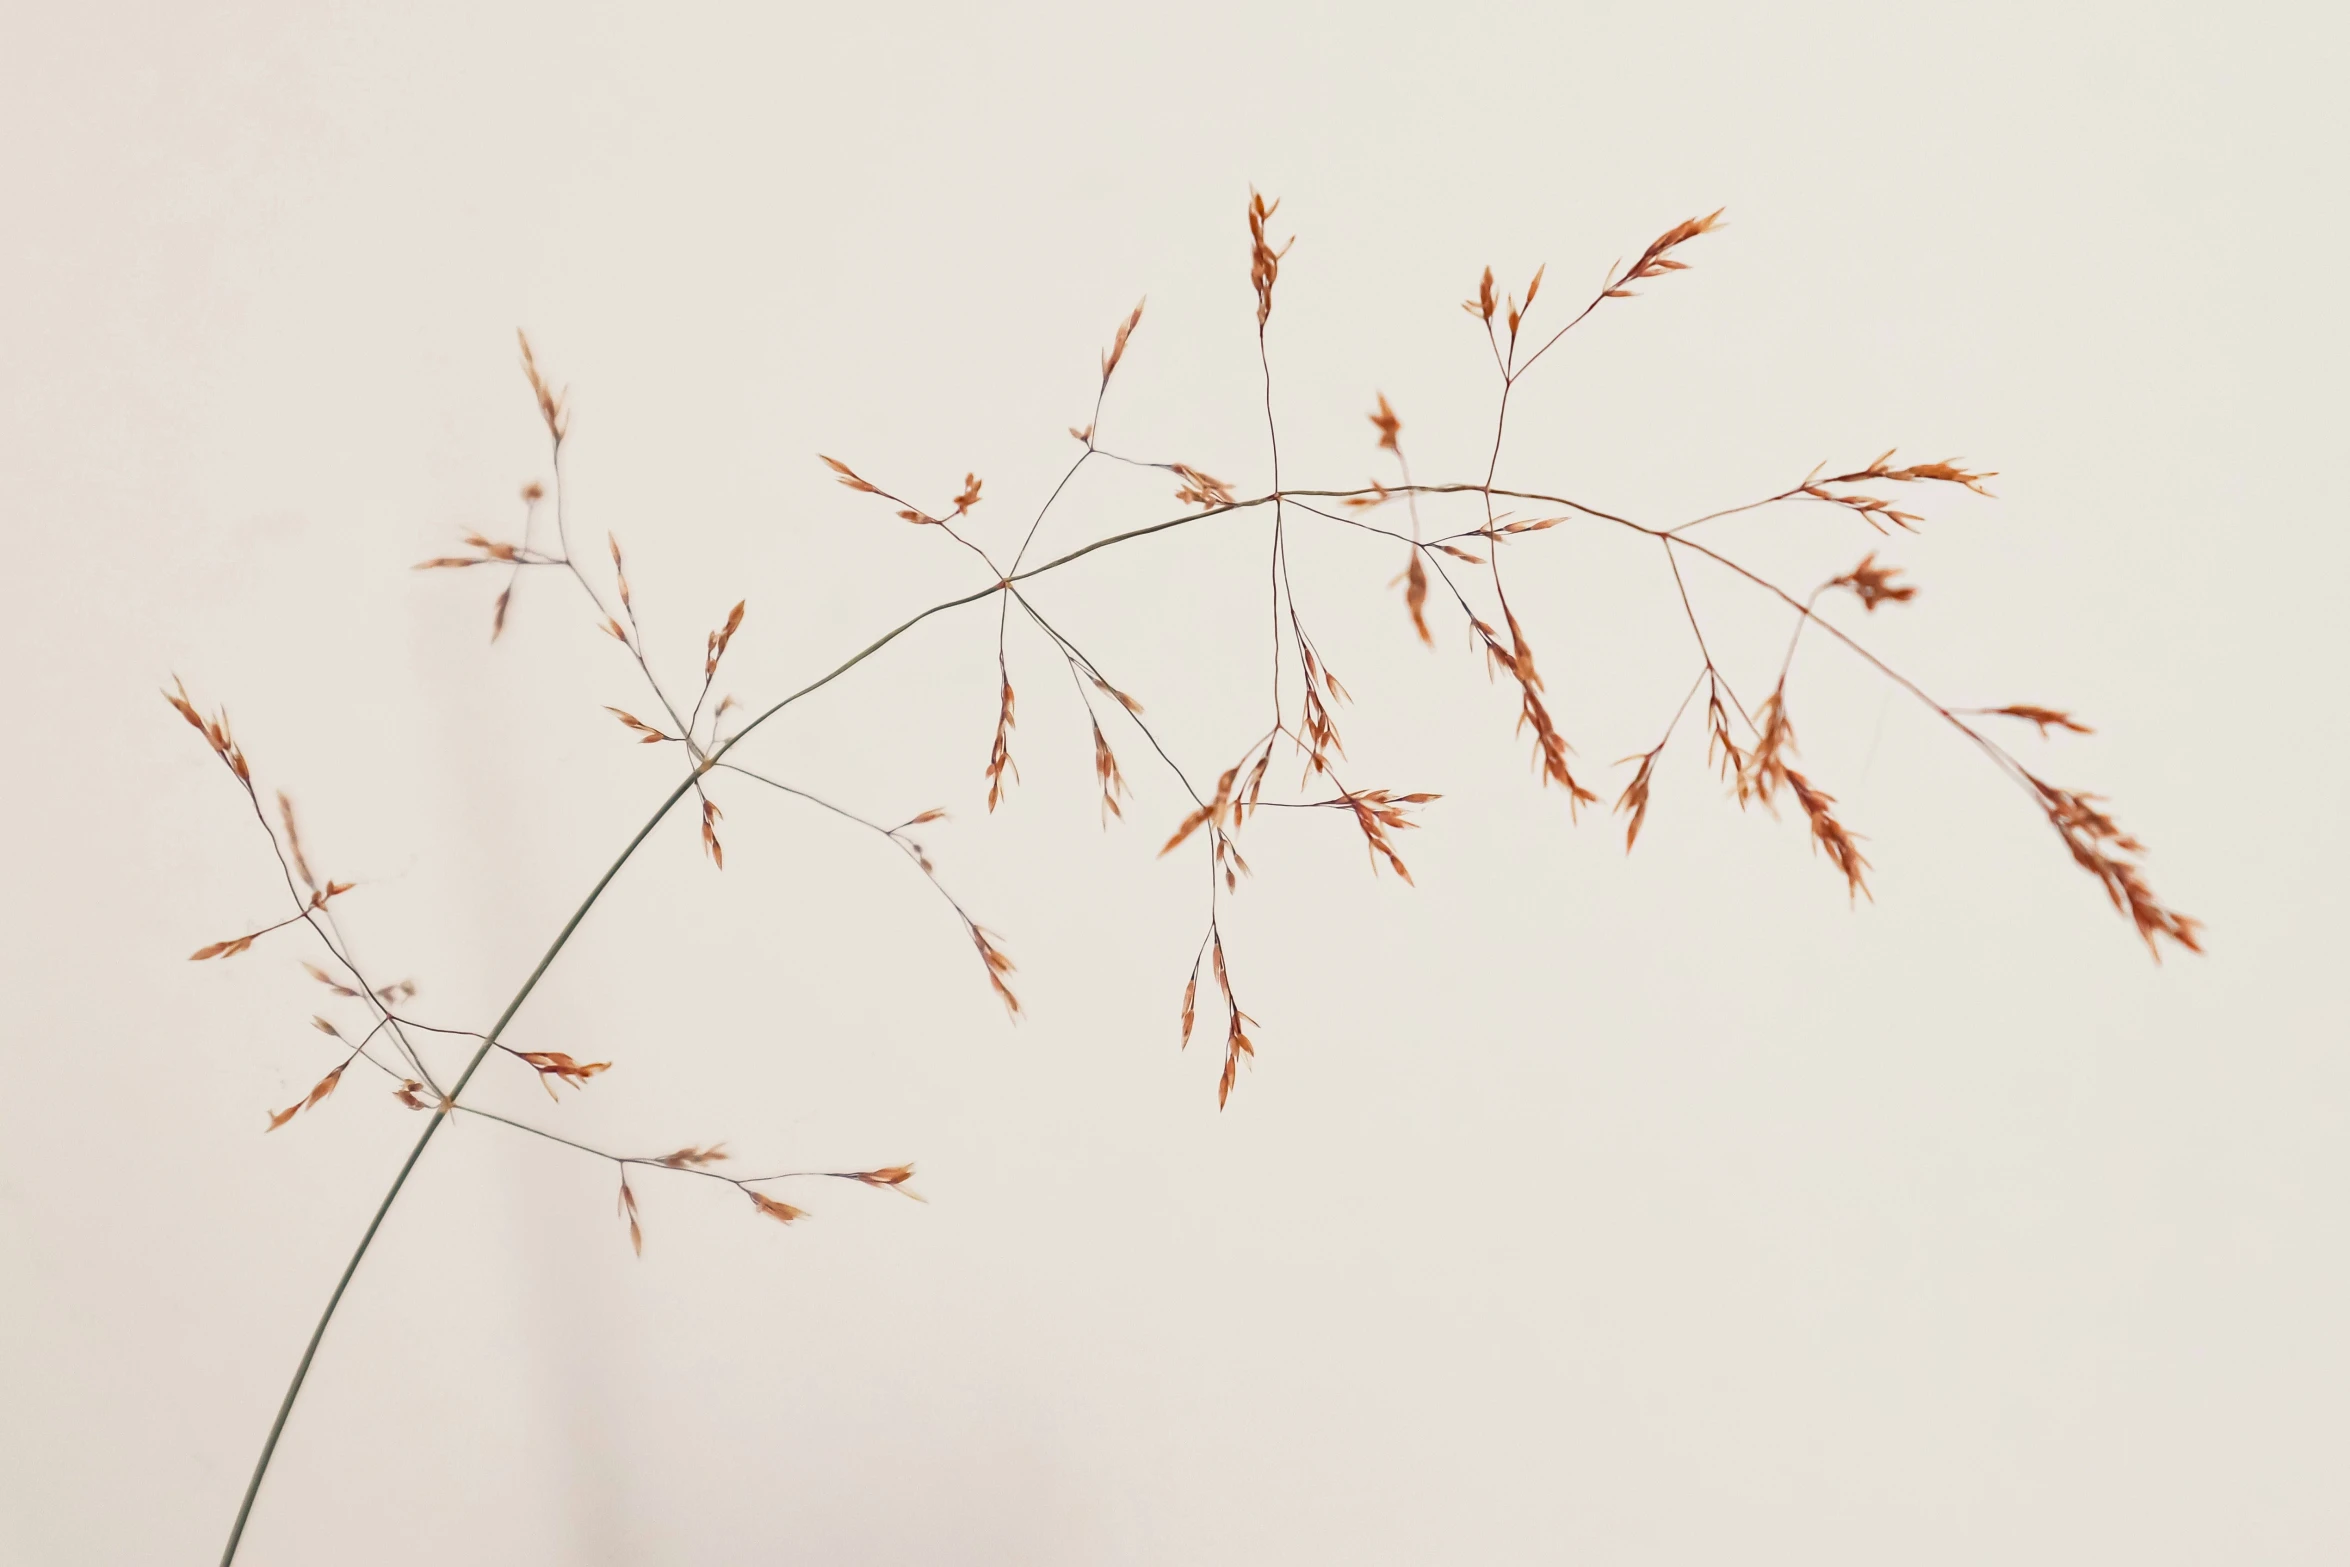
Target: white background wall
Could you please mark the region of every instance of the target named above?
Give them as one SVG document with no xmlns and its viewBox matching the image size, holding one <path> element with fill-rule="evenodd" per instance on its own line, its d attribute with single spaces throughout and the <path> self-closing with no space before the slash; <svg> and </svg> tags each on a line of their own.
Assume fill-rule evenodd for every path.
<svg viewBox="0 0 2350 1567">
<path fill-rule="evenodd" d="M 985 477 L 977 529 L 1016 534 L 1075 448 L 1096 352 L 1137 296 L 1151 296 L 1104 437 L 1141 454 L 1266 481 L 1241 209 L 1250 183 L 1285 198 L 1272 342 L 1290 481 L 1358 483 L 1378 471 L 1364 413 L 1384 390 L 1424 477 L 1475 477 L 1491 429 L 1492 367 L 1455 304 L 1492 262 L 1509 285 L 1550 263 L 1546 306 L 1681 217 L 1729 207 L 1687 272 L 1609 308 L 1518 399 L 1502 476 L 1674 522 L 1898 444 L 2001 469 L 1998 500 L 1937 504 L 1888 550 L 1924 596 L 1858 625 L 1904 669 L 1956 702 L 2038 701 L 2081 711 L 2098 733 L 2015 738 L 2059 780 L 2109 792 L 2212 953 L 2157 968 L 2027 803 L 1824 643 L 1793 687 L 1808 760 L 1850 809 L 1878 900 L 1854 911 L 1796 824 L 1732 808 L 1693 747 L 1670 751 L 1638 853 L 1527 777 L 1509 704 L 1455 636 L 1411 641 L 1389 578 L 1401 562 L 1324 526 L 1294 543 L 1301 600 L 1359 706 L 1344 716 L 1364 782 L 1443 790 L 1408 851 L 1419 887 L 1368 874 L 1342 823 L 1267 817 L 1232 921 L 1259 1065 L 1220 1117 L 1212 1039 L 1175 1049 L 1175 1007 L 1202 918 L 1196 864 L 1153 859 L 1179 798 L 1130 739 L 1121 829 L 1095 828 L 1085 735 L 1062 673 L 1033 635 L 1015 636 L 1023 785 L 992 819 L 978 778 L 992 720 L 992 612 L 936 622 L 747 747 L 761 763 L 878 814 L 953 809 L 928 841 L 952 882 L 1010 945 L 1031 1020 L 1007 1027 L 944 910 L 885 848 L 742 786 L 727 806 L 729 869 L 702 863 L 681 817 L 624 874 L 517 1027 L 526 1045 L 619 1064 L 559 1109 L 495 1068 L 479 1090 L 518 1114 L 639 1151 L 727 1138 L 747 1160 L 821 1167 L 918 1160 L 927 1208 L 848 1187 L 785 1232 L 718 1187 L 641 1177 L 640 1263 L 613 1215 L 607 1168 L 478 1124 L 430 1152 L 338 1320 L 260 1503 L 251 1563 L 2335 1562 L 2349 1545 L 2350 1059 L 2342 1047 L 2340 25 L 2318 7 L 1191 7 L 1130 9 L 98 6 L 17 8 L 0 47 L 0 529 L 7 895 L 0 900 L 0 1556 L 18 1562 L 211 1560 L 302 1336 L 419 1121 L 358 1075 L 309 1116 L 259 1134 L 330 1062 L 288 941 L 192 966 L 186 950 L 276 916 L 263 844 L 197 741 L 153 691 L 177 671 L 301 804 L 360 951 L 431 1019 L 482 1026 L 669 780 L 599 707 L 639 705 L 632 672 L 545 581 L 485 645 L 492 583 L 405 568 L 470 528 L 511 529 L 516 485 L 547 470 L 511 331 L 525 325 L 575 402 L 575 518 L 619 533 L 657 655 L 684 671 L 707 625 L 748 597 L 727 689 L 783 691 L 909 611 L 985 580 L 946 546 L 832 486 L 815 452 L 938 497 Z M 1211 774 L 1260 724 L 1263 521 L 1190 529 L 1038 586 L 1192 768 Z M 1695 670 L 1652 549 L 1560 528 L 1520 548 L 1523 603 L 1582 764 L 1617 788 Z M 1804 510 L 1719 524 L 1716 541 L 1803 586 L 1879 544 L 1847 520 Z M 1045 525 L 1064 546 L 1171 513 L 1163 475 L 1090 472 Z M 1753 688 L 1764 686 L 1785 621 L 1717 575 L 1694 587 Z"/>
</svg>

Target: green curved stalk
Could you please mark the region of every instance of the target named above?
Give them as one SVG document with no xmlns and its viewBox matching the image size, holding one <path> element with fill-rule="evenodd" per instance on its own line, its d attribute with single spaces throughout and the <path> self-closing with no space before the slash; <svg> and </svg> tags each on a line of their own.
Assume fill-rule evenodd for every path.
<svg viewBox="0 0 2350 1567">
<path fill-rule="evenodd" d="M 995 595 L 1012 582 L 1035 577 L 1114 544 L 1263 503 L 1255 500 L 1187 515 L 1110 536 L 974 592 L 931 606 L 898 625 L 817 679 L 777 701 L 712 750 L 702 766 L 675 787 L 639 829 L 574 910 L 444 1097 L 451 1102 L 461 1093 L 609 885 L 674 806 L 692 790 L 701 775 L 755 729 L 793 703 L 836 680 L 930 617 Z M 238 1509 L 221 1561 L 222 1567 L 231 1567 L 266 1473 L 322 1341 L 351 1282 L 408 1179 L 447 1116 L 437 1111 L 397 1172 L 336 1283 L 308 1341 L 269 1430 Z"/>
</svg>

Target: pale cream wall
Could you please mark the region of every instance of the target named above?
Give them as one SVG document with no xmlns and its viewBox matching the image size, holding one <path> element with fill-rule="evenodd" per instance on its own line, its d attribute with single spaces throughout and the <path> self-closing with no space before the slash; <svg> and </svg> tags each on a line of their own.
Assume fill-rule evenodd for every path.
<svg viewBox="0 0 2350 1567">
<path fill-rule="evenodd" d="M 209 1562 L 303 1334 L 418 1121 L 365 1079 L 279 1134 L 260 1128 L 327 1063 L 290 946 L 197 967 L 183 953 L 274 914 L 257 832 L 155 687 L 174 671 L 230 710 L 266 784 L 295 792 L 360 949 L 432 1018 L 483 1024 L 669 777 L 599 710 L 640 701 L 613 649 L 543 581 L 490 649 L 485 579 L 408 573 L 547 470 L 510 344 L 522 324 L 574 393 L 577 526 L 622 536 L 656 652 L 683 671 L 728 603 L 750 599 L 728 689 L 785 691 L 975 569 L 827 481 L 819 449 L 940 498 L 977 469 L 984 539 L 1015 533 L 1073 451 L 1100 344 L 1147 292 L 1106 437 L 1264 486 L 1241 202 L 1253 180 L 1296 233 L 1271 328 L 1288 479 L 1379 474 L 1364 413 L 1384 390 L 1426 479 L 1481 471 L 1492 371 L 1456 303 L 1485 263 L 1565 304 L 1670 222 L 1727 204 L 1688 271 L 1593 319 L 1520 392 L 1502 472 L 1663 522 L 1770 491 L 1822 461 L 1965 455 L 2003 476 L 1886 547 L 1925 595 L 1853 625 L 1951 701 L 2073 706 L 2100 732 L 2018 752 L 2115 799 L 2213 951 L 2156 969 L 2012 788 L 1822 644 L 1796 666 L 1806 756 L 1869 838 L 1878 902 L 1853 911 L 1798 827 L 1728 806 L 1683 731 L 1639 849 L 1531 785 L 1509 707 L 1454 636 L 1423 654 L 1387 584 L 1395 551 L 1301 527 L 1294 560 L 1364 781 L 1445 793 L 1407 847 L 1419 889 L 1372 879 L 1340 822 L 1265 818 L 1231 932 L 1262 1057 L 1219 1117 L 1212 1039 L 1175 1050 L 1175 1006 L 1202 917 L 1196 864 L 1152 858 L 1182 805 L 1130 739 L 1131 824 L 1100 834 L 1068 682 L 1033 634 L 1013 639 L 1023 786 L 990 820 L 978 780 L 992 718 L 992 613 L 942 619 L 748 747 L 758 762 L 880 814 L 952 807 L 929 841 L 951 883 L 1009 943 L 1032 1019 L 1008 1028 L 942 907 L 884 850 L 793 804 L 730 787 L 723 877 L 674 823 L 626 873 L 518 1026 L 518 1041 L 619 1063 L 556 1112 L 512 1069 L 484 1078 L 484 1100 L 638 1150 L 719 1137 L 763 1163 L 919 1163 L 929 1208 L 842 1188 L 786 1233 L 722 1190 L 644 1177 L 645 1259 L 629 1256 L 605 1168 L 474 1125 L 430 1152 L 329 1339 L 242 1558 L 258 1563 L 2334 1562 L 2345 1550 L 2349 1179 L 2341 940 L 2339 19 L 2288 6 L 810 8 L 20 6 L 0 27 L 0 509 L 8 835 L 0 962 L 0 1558 L 25 1563 Z M 1186 765 L 1210 774 L 1260 721 L 1262 523 L 1153 540 L 1041 583 L 1039 601 L 1143 699 Z M 1617 788 L 1694 670 L 1659 559 L 1617 536 L 1561 528 L 1513 556 L 1528 623 L 1582 764 Z M 1797 511 L 1719 524 L 1722 546 L 1808 585 L 1879 542 L 1840 517 Z M 1056 546 L 1171 513 L 1161 476 L 1089 475 L 1046 526 Z M 1758 687 L 1785 628 L 1719 576 L 1692 585 Z"/>
</svg>

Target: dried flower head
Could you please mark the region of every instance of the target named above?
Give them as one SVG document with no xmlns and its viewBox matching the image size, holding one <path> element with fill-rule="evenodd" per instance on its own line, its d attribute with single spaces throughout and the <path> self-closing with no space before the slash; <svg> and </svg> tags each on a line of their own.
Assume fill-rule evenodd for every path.
<svg viewBox="0 0 2350 1567">
<path fill-rule="evenodd" d="M 1718 229 L 1723 209 L 1717 209 L 1712 214 L 1687 220 L 1666 231 L 1650 244 L 1635 263 L 1606 289 L 1605 297 L 1629 297 L 1634 291 L 1623 286 L 1631 282 L 1658 277 L 1668 272 L 1686 269 L 1686 264 L 1672 257 L 1670 253 L 1689 240 Z"/>
<path fill-rule="evenodd" d="M 1844 588 L 1859 599 L 1866 611 L 1873 612 L 1881 603 L 1910 601 L 1917 594 L 1915 585 L 1899 584 L 1895 580 L 1900 574 L 1900 568 L 1875 564 L 1875 554 L 1871 552 L 1849 571 L 1829 581 L 1827 588 Z"/>
<path fill-rule="evenodd" d="M 1132 334 L 1142 318 L 1145 301 L 1139 301 L 1117 331 L 1112 345 L 1101 355 L 1101 383 L 1105 388 L 1122 359 Z M 1079 439 L 1090 441 L 1091 433 L 1090 427 Z"/>
<path fill-rule="evenodd" d="M 1236 504 L 1236 497 L 1225 482 L 1187 464 L 1173 463 L 1168 465 L 1181 482 L 1175 497 L 1185 504 L 1204 508 L 1229 507 Z"/>
<path fill-rule="evenodd" d="M 540 1081 L 551 1099 L 555 1097 L 554 1084 L 559 1081 L 573 1087 L 584 1086 L 587 1079 L 610 1069 L 610 1062 L 579 1062 L 566 1053 L 551 1051 L 513 1051 L 515 1056 L 541 1074 Z"/>
<path fill-rule="evenodd" d="M 1248 221 L 1251 239 L 1251 281 L 1257 297 L 1257 324 L 1261 334 L 1269 318 L 1280 261 L 1294 242 L 1294 237 L 1275 250 L 1268 239 L 1265 224 L 1279 206 L 1278 200 L 1269 203 L 1252 188 L 1248 210 Z"/>
<path fill-rule="evenodd" d="M 527 334 L 518 330 L 517 337 L 520 346 L 521 362 L 550 436 L 559 444 L 567 433 L 568 412 L 564 400 L 564 395 L 553 390 L 542 376 Z"/>
<path fill-rule="evenodd" d="M 805 1216 L 805 1210 L 755 1191 L 746 1190 L 746 1194 L 759 1212 L 787 1225 Z"/>
<path fill-rule="evenodd" d="M 906 1184 L 915 1171 L 912 1163 L 858 1172 L 849 1172 L 846 1178 L 868 1185 L 892 1190 L 912 1200 L 923 1202 L 928 1201 Z"/>
</svg>

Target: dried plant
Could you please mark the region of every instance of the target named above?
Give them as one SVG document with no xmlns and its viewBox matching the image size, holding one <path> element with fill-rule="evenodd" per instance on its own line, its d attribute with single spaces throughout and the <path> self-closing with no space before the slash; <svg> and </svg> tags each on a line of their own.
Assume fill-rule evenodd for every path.
<svg viewBox="0 0 2350 1567">
<path fill-rule="evenodd" d="M 225 767 L 272 851 L 287 900 L 283 920 L 197 947 L 191 959 L 223 963 L 296 926 L 309 949 L 301 965 L 347 1015 L 310 1019 L 337 1052 L 330 1069 L 295 1103 L 265 1114 L 270 1132 L 322 1108 L 355 1065 L 380 1075 L 393 1101 L 427 1120 L 331 1293 L 265 1441 L 223 1557 L 232 1560 L 291 1408 L 343 1294 L 416 1163 L 453 1115 L 494 1123 L 613 1165 L 628 1243 L 641 1256 L 645 1239 L 634 1180 L 657 1172 L 734 1186 L 760 1215 L 790 1226 L 811 1211 L 773 1191 L 842 1181 L 911 1196 L 912 1163 L 853 1170 L 774 1169 L 738 1175 L 723 1143 L 645 1155 L 592 1145 L 470 1103 L 468 1085 L 495 1060 L 532 1072 L 549 1095 L 592 1088 L 613 1063 L 509 1043 L 508 1032 L 575 931 L 658 824 L 690 795 L 699 813 L 701 848 L 715 869 L 726 865 L 715 788 L 753 785 L 802 797 L 889 841 L 955 912 L 997 1001 L 1017 1020 L 1012 959 L 945 884 L 912 830 L 945 815 L 932 808 L 890 826 L 734 760 L 737 748 L 784 709 L 848 674 L 930 617 L 984 603 L 997 608 L 995 727 L 982 772 L 990 811 L 1019 780 L 1009 634 L 1016 615 L 1064 665 L 1089 725 L 1102 823 L 1125 818 L 1132 794 L 1112 736 L 1136 736 L 1186 802 L 1160 853 L 1196 852 L 1207 874 L 1203 932 L 1180 997 L 1178 1045 L 1193 1037 L 1205 968 L 1224 1019 L 1219 1108 L 1256 1052 L 1221 917 L 1249 870 L 1239 839 L 1262 808 L 1328 812 L 1359 833 L 1372 868 L 1412 880 L 1396 840 L 1438 796 L 1349 783 L 1337 713 L 1351 698 L 1309 630 L 1294 590 L 1287 540 L 1292 526 L 1328 526 L 1403 552 L 1404 619 L 1411 637 L 1434 649 L 1437 615 L 1452 620 L 1508 690 L 1538 778 L 1564 792 L 1570 815 L 1598 797 L 1574 772 L 1573 756 L 1505 578 L 1504 558 L 1533 535 L 1570 523 L 1620 529 L 1654 542 L 1691 635 L 1692 679 L 1654 744 L 1622 760 L 1636 769 L 1616 800 L 1629 853 L 1647 822 L 1656 767 L 1702 691 L 1709 757 L 1740 807 L 1791 800 L 1853 900 L 1867 893 L 1867 862 L 1832 795 L 1799 770 L 1788 688 L 1798 646 L 1815 628 L 1916 701 L 2014 784 L 2159 960 L 2163 943 L 2199 951 L 2199 923 L 2163 904 L 2144 879 L 2144 848 L 2112 820 L 2098 796 L 2048 783 L 2010 752 L 1982 719 L 2018 719 L 2040 733 L 2089 731 L 2068 713 L 2030 703 L 1960 708 L 1929 695 L 1820 612 L 1823 598 L 1849 593 L 1869 615 L 1918 593 L 1874 552 L 1802 594 L 1772 581 L 1695 535 L 1716 519 L 1788 502 L 1840 507 L 1879 534 L 1916 530 L 1923 516 L 1882 494 L 1984 489 L 1992 475 L 1949 461 L 1894 464 L 1894 454 L 1685 521 L 1660 525 L 1497 483 L 1513 389 L 1584 319 L 1687 267 L 1685 247 L 1722 227 L 1720 211 L 1671 226 L 1544 336 L 1530 327 L 1545 273 L 1537 269 L 1520 298 L 1498 291 L 1488 268 L 1463 306 L 1485 336 L 1498 380 L 1490 454 L 1482 477 L 1429 484 L 1412 476 L 1399 413 L 1382 392 L 1368 417 L 1393 476 L 1344 487 L 1293 487 L 1282 476 L 1270 332 L 1287 241 L 1267 233 L 1279 204 L 1251 191 L 1245 215 L 1272 488 L 1247 497 L 1195 464 L 1117 452 L 1102 442 L 1103 406 L 1144 317 L 1138 303 L 1101 356 L 1096 401 L 1087 422 L 1068 431 L 1082 449 L 1016 539 L 991 540 L 976 518 L 984 483 L 970 472 L 944 504 L 923 506 L 825 455 L 837 482 L 918 527 L 936 529 L 983 569 L 979 586 L 914 614 L 826 672 L 761 707 L 711 697 L 726 654 L 747 621 L 741 601 L 707 635 L 698 687 L 666 685 L 646 647 L 620 542 L 607 539 L 610 575 L 576 549 L 563 513 L 566 395 L 548 382 L 526 336 L 520 362 L 545 429 L 552 478 L 523 487 L 519 540 L 465 535 L 465 552 L 422 561 L 420 571 L 493 567 L 503 578 L 489 615 L 493 642 L 507 629 L 517 584 L 534 571 L 568 582 L 599 629 L 624 649 L 656 717 L 608 708 L 637 744 L 682 748 L 677 781 L 572 913 L 497 1017 L 482 1031 L 424 1020 L 411 981 L 381 982 L 364 970 L 338 917 L 353 884 L 318 875 L 284 792 L 273 817 L 224 710 L 206 714 L 176 680 L 165 696 Z M 1028 586 L 1096 552 L 1176 528 L 1241 527 L 1261 516 L 1270 596 L 1264 727 L 1224 766 L 1194 773 L 1151 729 L 1143 705 L 1042 614 Z M 1181 512 L 1029 565 L 1040 525 L 1078 471 L 1097 460 L 1171 474 Z M 1790 613 L 1789 643 L 1763 699 L 1749 707 L 1716 660 L 1683 573 L 1697 563 L 1745 585 Z M 1424 515 L 1458 497 L 1475 507 L 1470 526 L 1432 535 Z M 1298 786 L 1266 796 L 1276 757 L 1298 765 Z"/>
</svg>

